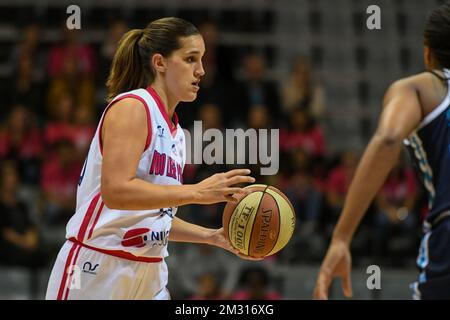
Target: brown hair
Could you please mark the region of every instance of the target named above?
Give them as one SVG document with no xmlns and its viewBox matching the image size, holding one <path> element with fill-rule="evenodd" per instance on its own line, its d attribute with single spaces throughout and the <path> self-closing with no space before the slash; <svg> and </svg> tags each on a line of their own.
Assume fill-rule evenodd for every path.
<svg viewBox="0 0 450 320">
<path fill-rule="evenodd" d="M 156 20 L 147 25 L 146 29 L 135 29 L 126 33 L 119 42 L 118 48 L 113 59 L 111 70 L 107 81 L 108 95 L 108 101 L 112 100 L 118 94 L 124 92 L 145 87 L 154 81 L 156 76 L 151 63 L 151 58 L 154 54 L 158 53 L 167 58 L 172 52 L 181 48 L 180 38 L 200 34 L 197 28 L 190 23 L 182 19 L 173 17 L 169 17 Z"/>
</svg>

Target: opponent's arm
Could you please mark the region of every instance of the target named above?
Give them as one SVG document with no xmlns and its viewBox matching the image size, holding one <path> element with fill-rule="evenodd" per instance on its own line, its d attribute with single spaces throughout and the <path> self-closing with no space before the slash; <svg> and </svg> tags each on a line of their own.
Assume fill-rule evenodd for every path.
<svg viewBox="0 0 450 320">
<path fill-rule="evenodd" d="M 387 92 L 383 104 L 383 111 L 380 118 L 377 130 L 366 149 L 356 171 L 348 192 L 344 205 L 343 211 L 333 234 L 333 238 L 341 240 L 348 244 L 351 240 L 357 227 L 370 204 L 385 181 L 389 173 L 397 162 L 402 146 L 403 141 L 420 124 L 422 112 L 416 89 L 410 83 L 405 80 L 401 80 L 391 85 Z"/>
<path fill-rule="evenodd" d="M 248 193 L 247 190 L 231 186 L 240 183 L 254 183 L 254 178 L 247 176 L 251 170 L 243 169 L 232 170 L 225 173 L 216 174 L 194 185 L 160 185 L 147 182 L 136 177 L 136 172 L 140 158 L 145 147 L 147 135 L 147 118 L 145 108 L 141 102 L 135 99 L 127 98 L 116 103 L 105 115 L 102 138 L 103 146 L 103 153 L 101 183 L 101 195 L 106 206 L 113 209 L 139 210 L 178 206 L 194 203 L 201 204 L 208 204 L 226 201 L 236 201 L 231 195 L 235 193 Z"/>
<path fill-rule="evenodd" d="M 418 97 L 417 89 L 407 80 L 400 80 L 393 84 L 386 93 L 383 103 L 383 109 L 376 132 L 366 149 L 356 171 L 347 195 L 342 213 L 333 233 L 332 240 L 320 269 L 314 292 L 314 299 L 327 299 L 329 287 L 334 277 L 341 277 L 344 293 L 348 298 L 352 295 L 350 275 L 351 271 L 351 257 L 349 246 L 356 229 L 370 204 L 381 187 L 397 160 L 402 146 L 402 142 L 420 123 L 422 116 L 421 106 Z"/>
</svg>

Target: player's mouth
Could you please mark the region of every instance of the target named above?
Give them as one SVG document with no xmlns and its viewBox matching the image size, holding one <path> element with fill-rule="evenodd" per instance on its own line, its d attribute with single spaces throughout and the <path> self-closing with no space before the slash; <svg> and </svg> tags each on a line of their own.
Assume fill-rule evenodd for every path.
<svg viewBox="0 0 450 320">
<path fill-rule="evenodd" d="M 198 80 L 191 83 L 191 84 L 194 90 L 195 91 L 197 92 L 200 88 L 199 86 L 200 80 Z"/>
</svg>

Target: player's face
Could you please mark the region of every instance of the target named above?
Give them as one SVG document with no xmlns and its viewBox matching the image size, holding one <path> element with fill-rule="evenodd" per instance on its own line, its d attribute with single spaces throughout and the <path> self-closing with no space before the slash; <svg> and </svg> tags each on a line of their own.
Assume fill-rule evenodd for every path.
<svg viewBox="0 0 450 320">
<path fill-rule="evenodd" d="M 166 76 L 167 86 L 171 94 L 176 100 L 188 102 L 196 99 L 197 93 L 200 89 L 199 84 L 201 78 L 205 73 L 201 60 L 205 52 L 205 45 L 201 35 L 192 35 L 194 36 L 184 37 L 179 40 L 182 45 L 181 48 L 173 52 L 167 60 L 167 67 Z"/>
</svg>

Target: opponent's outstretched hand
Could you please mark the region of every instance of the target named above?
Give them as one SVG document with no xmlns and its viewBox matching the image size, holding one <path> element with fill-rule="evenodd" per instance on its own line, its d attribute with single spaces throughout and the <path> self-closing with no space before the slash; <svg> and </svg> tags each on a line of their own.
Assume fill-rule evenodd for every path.
<svg viewBox="0 0 450 320">
<path fill-rule="evenodd" d="M 341 278 L 341 283 L 344 295 L 347 297 L 352 297 L 351 274 L 351 254 L 347 243 L 337 240 L 332 240 L 324 260 L 321 266 L 314 290 L 313 297 L 315 299 L 325 300 L 328 299 L 329 290 L 332 280 L 336 277 Z"/>
</svg>

